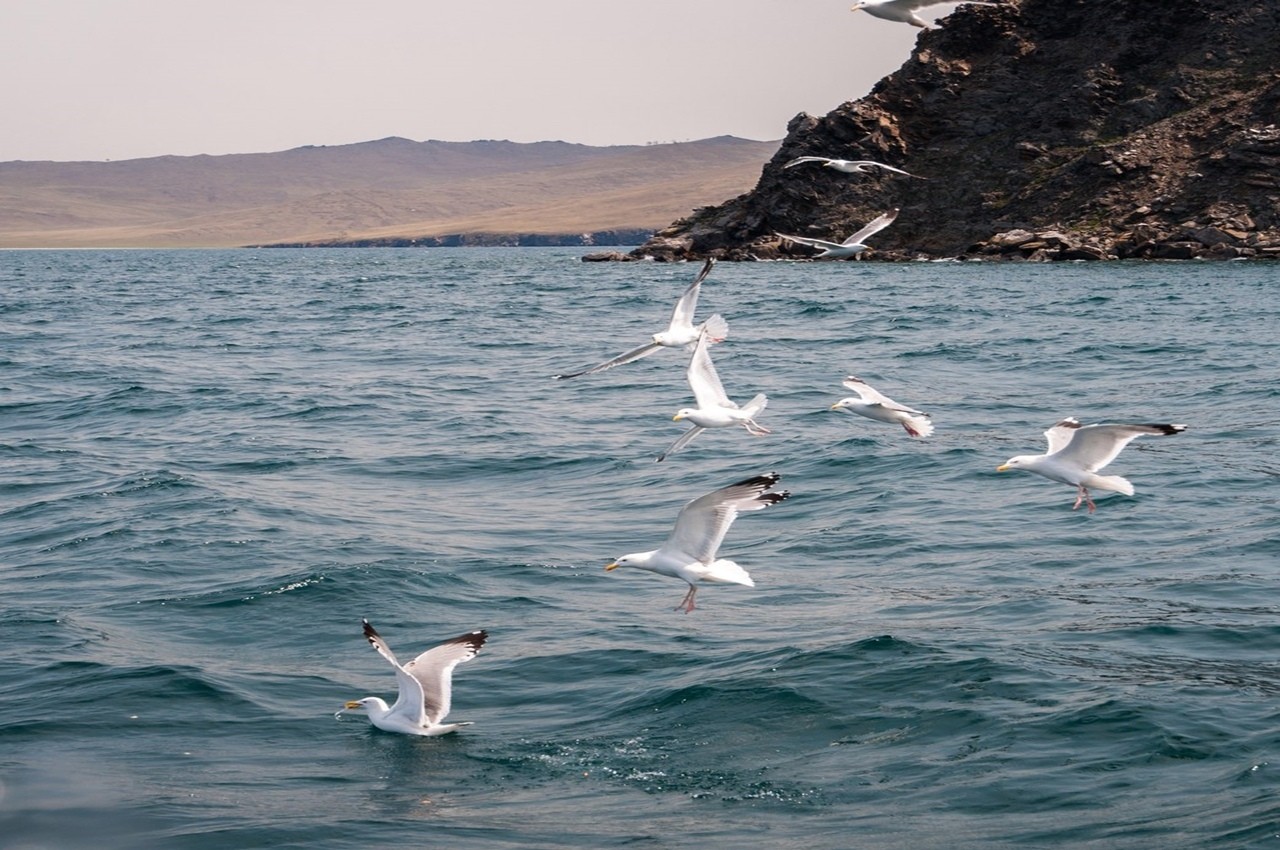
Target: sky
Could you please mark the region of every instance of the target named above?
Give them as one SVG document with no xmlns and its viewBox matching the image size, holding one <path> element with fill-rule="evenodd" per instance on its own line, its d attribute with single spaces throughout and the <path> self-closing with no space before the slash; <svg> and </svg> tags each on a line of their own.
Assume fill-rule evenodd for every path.
<svg viewBox="0 0 1280 850">
<path fill-rule="evenodd" d="M 763 140 L 782 139 L 788 121 L 801 111 L 819 115 L 860 96 L 908 59 L 919 30 L 849 11 L 850 0 L 176 0 L 0 0 L 0 159 L 69 161 L 276 151 L 307 145 L 336 145 L 399 136 L 415 140 L 560 140 L 595 145 L 685 141 L 723 135 Z"/>
</svg>

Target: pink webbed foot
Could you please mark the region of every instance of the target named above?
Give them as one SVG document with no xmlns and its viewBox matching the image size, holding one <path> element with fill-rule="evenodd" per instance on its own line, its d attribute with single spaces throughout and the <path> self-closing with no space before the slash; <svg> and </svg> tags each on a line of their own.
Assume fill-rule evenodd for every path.
<svg viewBox="0 0 1280 850">
<path fill-rule="evenodd" d="M 1077 510 L 1083 502 L 1087 505 L 1087 511 L 1091 514 L 1095 512 L 1096 506 L 1085 487 L 1081 484 L 1078 488 L 1078 494 L 1076 500 L 1073 505 L 1073 510 Z"/>
<path fill-rule="evenodd" d="M 697 590 L 696 586 L 690 585 L 690 589 L 675 610 L 679 611 L 682 610 L 687 614 L 695 610 L 695 598 Z"/>
</svg>

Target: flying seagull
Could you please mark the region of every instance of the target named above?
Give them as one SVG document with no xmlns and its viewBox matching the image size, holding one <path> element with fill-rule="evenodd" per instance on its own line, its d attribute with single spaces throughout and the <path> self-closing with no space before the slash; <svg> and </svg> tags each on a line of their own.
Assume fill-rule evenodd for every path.
<svg viewBox="0 0 1280 850">
<path fill-rule="evenodd" d="M 923 8 L 946 3 L 960 3 L 982 5 L 1002 5 L 995 2 L 987 2 L 983 0 L 861 0 L 851 7 L 851 11 L 862 10 L 875 17 L 889 21 L 907 23 L 920 28 L 928 29 L 930 24 L 915 13 Z"/>
<path fill-rule="evenodd" d="M 896 208 L 876 218 L 860 230 L 850 236 L 841 243 L 837 243 L 819 239 L 778 234 L 780 238 L 811 247 L 822 249 L 822 253 L 815 255 L 815 259 L 831 258 L 838 259 L 857 256 L 869 247 L 863 241 L 889 226 L 896 218 L 900 210 Z"/>
<path fill-rule="evenodd" d="M 622 567 L 637 568 L 684 580 L 689 584 L 689 590 L 676 610 L 694 611 L 697 582 L 730 583 L 753 587 L 754 582 L 745 570 L 733 561 L 717 557 L 717 552 L 729 528 L 740 512 L 764 509 L 789 497 L 789 491 L 769 492 L 781 477 L 776 473 L 769 473 L 744 480 L 701 496 L 687 503 L 679 513 L 674 529 L 662 546 L 655 550 L 625 555 L 604 567 L 609 571 Z"/>
<path fill-rule="evenodd" d="M 883 395 L 856 376 L 849 376 L 842 382 L 844 386 L 858 394 L 857 398 L 851 397 L 843 398 L 831 406 L 831 410 L 842 410 L 882 422 L 901 424 L 911 437 L 922 438 L 930 436 L 935 431 L 928 414 L 897 402 Z"/>
<path fill-rule="evenodd" d="M 786 163 L 782 168 L 787 169 L 801 164 L 813 162 L 820 163 L 827 168 L 846 173 L 854 173 L 869 172 L 873 169 L 879 169 L 920 179 L 926 179 L 889 165 L 873 161 L 855 161 L 816 156 L 801 156 Z"/>
<path fill-rule="evenodd" d="M 718 314 L 714 314 L 700 325 L 694 326 L 693 320 L 701 285 L 714 266 L 715 259 L 708 259 L 694 281 L 689 285 L 676 303 L 667 329 L 653 335 L 649 342 L 628 351 L 608 361 L 578 372 L 555 375 L 554 379 L 566 379 L 599 372 L 643 358 L 665 347 L 687 347 L 696 342 L 704 327 L 708 333 L 712 342 L 720 342 L 726 338 L 728 330 L 727 322 Z"/>
<path fill-rule="evenodd" d="M 770 431 L 753 420 L 764 409 L 768 400 L 765 394 L 758 394 L 742 408 L 728 398 L 709 355 L 706 335 L 702 334 L 696 344 L 687 371 L 687 378 L 697 403 L 697 408 L 681 408 L 673 417 L 673 421 L 689 420 L 693 426 L 675 440 L 656 460 L 660 462 L 681 449 L 707 428 L 720 428 L 740 425 L 754 436 L 768 435 Z"/>
<path fill-rule="evenodd" d="M 1096 507 L 1087 488 L 1114 491 L 1132 496 L 1135 490 L 1129 481 L 1119 476 L 1100 476 L 1095 473 L 1113 460 L 1127 444 L 1138 437 L 1148 435 L 1165 436 L 1179 434 L 1188 428 L 1182 424 L 1094 424 L 1083 427 L 1076 419 L 1068 417 L 1044 432 L 1048 445 L 1047 454 L 1016 456 L 997 467 L 997 471 L 1021 469 L 1079 488 L 1073 511 L 1085 502 L 1091 514 Z"/>
<path fill-rule="evenodd" d="M 395 669 L 398 688 L 398 697 L 390 708 L 380 697 L 368 697 L 346 703 L 343 710 L 364 709 L 373 725 L 382 730 L 420 736 L 438 736 L 454 731 L 470 722 L 441 723 L 450 710 L 452 672 L 456 665 L 475 657 L 487 639 L 487 631 L 473 631 L 450 640 L 422 653 L 407 664 L 401 665 L 386 643 L 367 620 L 362 620 L 364 634 L 369 642 Z"/>
</svg>

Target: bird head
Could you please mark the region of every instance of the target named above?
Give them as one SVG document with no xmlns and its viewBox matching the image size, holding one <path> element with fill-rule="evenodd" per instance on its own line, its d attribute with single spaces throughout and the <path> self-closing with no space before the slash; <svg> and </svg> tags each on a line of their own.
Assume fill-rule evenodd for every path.
<svg viewBox="0 0 1280 850">
<path fill-rule="evenodd" d="M 865 0 L 860 0 L 851 7 L 851 11 L 858 11 L 863 9 L 871 4 Z"/>
<path fill-rule="evenodd" d="M 688 418 L 696 412 L 694 409 L 688 408 L 684 408 L 677 411 L 677 412 L 673 417 L 673 421 L 681 421 Z"/>
<path fill-rule="evenodd" d="M 996 471 L 1001 472 L 1027 467 L 1027 461 L 1031 459 L 1027 456 L 1017 456 L 1011 458 L 996 468 Z"/>
<path fill-rule="evenodd" d="M 831 405 L 830 410 L 841 410 L 848 409 L 861 401 L 852 397 L 848 397 L 842 399 Z"/>
</svg>

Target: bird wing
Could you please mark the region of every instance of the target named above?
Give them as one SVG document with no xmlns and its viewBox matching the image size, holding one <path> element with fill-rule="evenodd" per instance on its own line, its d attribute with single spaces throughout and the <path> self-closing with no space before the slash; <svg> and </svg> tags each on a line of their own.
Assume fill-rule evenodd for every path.
<svg viewBox="0 0 1280 850">
<path fill-rule="evenodd" d="M 928 415 L 923 412 L 897 402 L 882 394 L 873 388 L 861 379 L 855 376 L 849 376 L 841 383 L 847 388 L 855 392 L 868 404 L 878 404 L 888 409 L 919 415 Z"/>
<path fill-rule="evenodd" d="M 802 156 L 791 160 L 784 165 L 783 168 L 790 168 L 802 164 L 812 162 L 817 162 L 826 163 L 835 161 L 829 158 L 817 156 Z"/>
<path fill-rule="evenodd" d="M 660 462 L 677 452 L 685 446 L 706 429 L 702 426 L 694 425 L 685 431 L 657 458 L 655 462 Z"/>
<path fill-rule="evenodd" d="M 714 258 L 708 258 L 693 282 L 688 286 L 675 305 L 669 325 L 669 330 L 673 331 L 682 328 L 692 328 L 698 298 L 701 284 L 710 273 L 715 263 Z"/>
<path fill-rule="evenodd" d="M 404 667 L 407 674 L 419 684 L 422 695 L 422 704 L 427 724 L 439 724 L 449 712 L 451 699 L 451 678 L 453 669 L 460 663 L 474 658 L 487 639 L 487 631 L 481 630 L 467 633 L 448 641 L 422 653 Z"/>
<path fill-rule="evenodd" d="M 650 342 L 623 353 L 612 359 L 578 372 L 563 374 L 552 376 L 556 379 L 567 379 L 603 371 L 613 367 L 634 361 L 647 356 L 663 347 L 657 342 Z"/>
<path fill-rule="evenodd" d="M 420 725 L 424 719 L 421 709 L 423 702 L 423 688 L 420 682 L 406 671 L 384 640 L 367 620 L 362 620 L 364 636 L 380 655 L 392 665 L 396 672 L 398 691 L 397 699 L 391 707 L 389 712 L 406 712 L 415 717 Z"/>
<path fill-rule="evenodd" d="M 1089 472 L 1095 472 L 1110 463 L 1130 441 L 1144 435 L 1171 435 L 1186 430 L 1184 425 L 1136 424 L 1096 424 L 1077 428 L 1070 442 L 1053 456 L 1057 460 L 1078 466 Z"/>
<path fill-rule="evenodd" d="M 873 167 L 911 177 L 917 176 L 906 171 L 896 167 L 874 161 L 857 161 L 857 165 Z"/>
<path fill-rule="evenodd" d="M 829 250 L 835 250 L 844 247 L 841 244 L 825 240 L 813 238 L 792 236 L 781 234 L 777 234 L 780 238 L 811 247 Z"/>
<path fill-rule="evenodd" d="M 847 246 L 863 244 L 866 239 L 887 227 L 896 219 L 900 209 L 895 208 L 873 220 L 857 232 L 845 239 L 842 245 Z"/>
<path fill-rule="evenodd" d="M 700 334 L 691 357 L 687 372 L 688 381 L 699 407 L 705 409 L 710 409 L 717 406 L 734 408 L 738 406 L 728 398 L 708 351 L 707 335 L 705 331 Z"/>
<path fill-rule="evenodd" d="M 1067 446 L 1072 441 L 1077 429 L 1082 427 L 1074 417 L 1067 417 L 1043 432 L 1048 444 L 1047 454 L 1052 454 Z"/>
<path fill-rule="evenodd" d="M 678 516 L 673 531 L 660 549 L 689 556 L 708 564 L 716 559 L 716 554 L 727 531 L 740 512 L 762 509 L 785 499 L 790 495 L 787 491 L 767 492 L 780 479 L 777 473 L 769 473 L 744 480 L 693 499 L 684 506 Z"/>
</svg>

